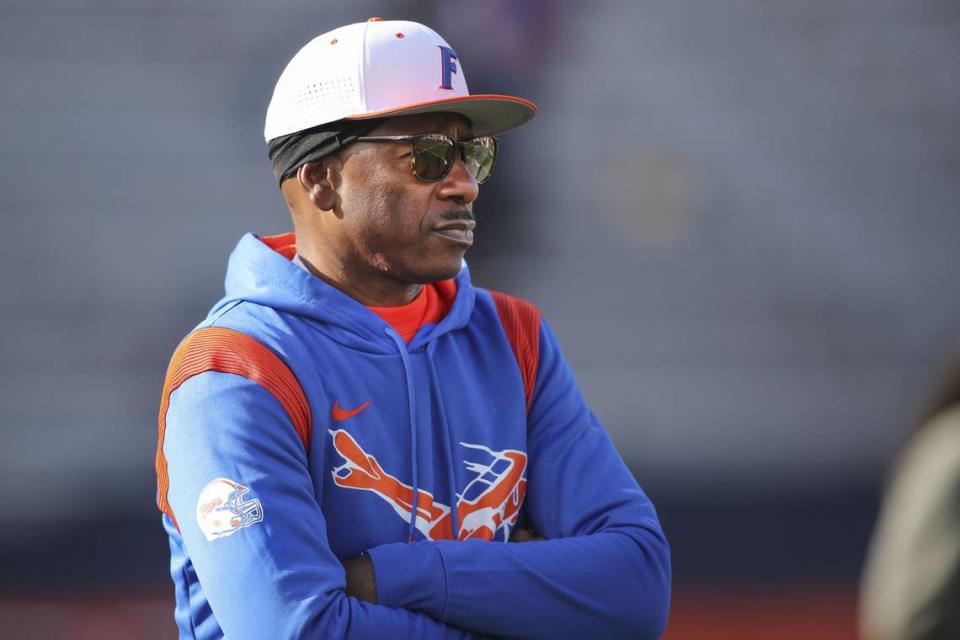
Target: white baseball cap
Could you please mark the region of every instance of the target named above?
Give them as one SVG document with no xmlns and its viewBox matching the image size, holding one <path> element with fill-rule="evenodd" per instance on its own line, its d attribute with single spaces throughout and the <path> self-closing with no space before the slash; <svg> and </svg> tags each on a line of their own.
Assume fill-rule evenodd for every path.
<svg viewBox="0 0 960 640">
<path fill-rule="evenodd" d="M 533 102 L 519 97 L 493 94 L 470 95 L 457 54 L 439 34 L 419 23 L 407 21 L 386 21 L 372 17 L 366 22 L 343 26 L 314 38 L 291 59 L 278 80 L 267 110 L 264 135 L 266 141 L 302 130 L 343 119 L 367 119 L 435 112 L 459 113 L 471 120 L 474 135 L 492 135 L 520 126 L 534 117 L 539 110 Z"/>
</svg>

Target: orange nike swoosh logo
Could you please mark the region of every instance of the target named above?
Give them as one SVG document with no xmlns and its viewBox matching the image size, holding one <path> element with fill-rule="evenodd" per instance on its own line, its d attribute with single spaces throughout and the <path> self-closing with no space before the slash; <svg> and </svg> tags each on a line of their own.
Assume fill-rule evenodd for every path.
<svg viewBox="0 0 960 640">
<path fill-rule="evenodd" d="M 355 416 L 367 408 L 371 403 L 370 399 L 356 408 L 347 410 L 343 409 L 339 406 L 339 401 L 336 399 L 331 413 L 333 420 L 338 422 L 346 420 Z"/>
</svg>

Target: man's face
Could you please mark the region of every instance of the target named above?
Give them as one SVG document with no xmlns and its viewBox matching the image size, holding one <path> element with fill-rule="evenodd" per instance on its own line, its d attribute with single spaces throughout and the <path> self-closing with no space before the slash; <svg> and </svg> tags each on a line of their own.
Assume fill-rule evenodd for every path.
<svg viewBox="0 0 960 640">
<path fill-rule="evenodd" d="M 387 277 L 405 283 L 428 283 L 450 278 L 458 274 L 464 253 L 472 243 L 474 225 L 472 204 L 478 195 L 478 184 L 466 169 L 458 151 L 448 175 L 438 182 L 420 182 L 411 171 L 411 142 L 360 142 L 350 144 L 341 154 L 341 183 L 337 189 L 341 215 L 339 240 L 345 267 Z M 471 136 L 468 120 L 455 114 L 437 113 L 388 119 L 368 135 L 409 135 L 423 133 L 443 133 L 458 141 Z"/>
</svg>

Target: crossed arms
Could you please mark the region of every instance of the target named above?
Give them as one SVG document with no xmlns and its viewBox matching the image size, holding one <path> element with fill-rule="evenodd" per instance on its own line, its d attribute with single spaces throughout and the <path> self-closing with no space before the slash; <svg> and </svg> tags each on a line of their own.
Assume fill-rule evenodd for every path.
<svg viewBox="0 0 960 640">
<path fill-rule="evenodd" d="M 605 431 L 586 406 L 550 332 L 544 324 L 541 336 L 541 365 L 529 417 L 526 516 L 542 539 L 522 544 L 445 540 L 387 544 L 368 550 L 369 560 L 347 559 L 344 566 L 327 545 L 326 521 L 317 505 L 304 451 L 282 408 L 265 389 L 241 377 L 209 371 L 187 381 L 171 397 L 164 448 L 170 468 L 170 500 L 198 580 L 224 634 L 234 638 L 291 637 L 326 638 L 476 638 L 484 634 L 523 637 L 659 637 L 669 608 L 670 554 L 652 506 L 618 456 Z M 192 515 L 200 489 L 211 476 L 243 477 L 264 500 L 264 521 L 211 544 L 201 534 Z"/>
</svg>

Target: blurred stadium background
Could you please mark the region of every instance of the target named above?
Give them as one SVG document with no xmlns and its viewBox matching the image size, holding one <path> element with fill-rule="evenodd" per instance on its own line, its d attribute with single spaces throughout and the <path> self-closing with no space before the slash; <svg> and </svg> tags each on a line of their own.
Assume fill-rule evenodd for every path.
<svg viewBox="0 0 960 640">
<path fill-rule="evenodd" d="M 372 16 L 416 19 L 434 27 L 458 49 L 473 92 L 512 92 L 538 101 L 543 113 L 533 124 L 506 137 L 502 162 L 478 201 L 479 242 L 468 258 L 478 283 L 529 298 L 540 306 L 559 334 L 585 393 L 659 510 L 675 556 L 674 608 L 667 638 L 853 638 L 857 582 L 887 466 L 918 416 L 940 366 L 960 334 L 957 245 L 960 229 L 960 5 L 954 0 L 814 0 L 377 1 L 1 0 L 0 10 L 0 213 L 5 225 L 0 256 L 0 378 L 0 626 L 7 637 L 168 638 L 175 635 L 166 543 L 153 505 L 155 416 L 165 363 L 177 342 L 220 295 L 226 256 L 244 231 L 281 232 L 290 227 L 269 168 L 261 133 L 265 106 L 282 66 L 302 43 L 325 30 Z"/>
</svg>

